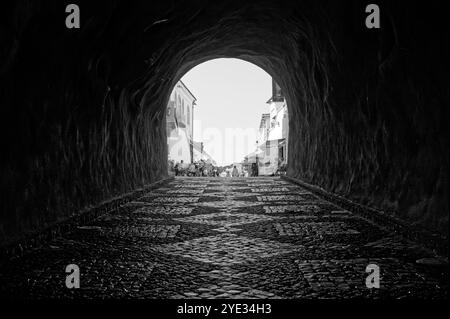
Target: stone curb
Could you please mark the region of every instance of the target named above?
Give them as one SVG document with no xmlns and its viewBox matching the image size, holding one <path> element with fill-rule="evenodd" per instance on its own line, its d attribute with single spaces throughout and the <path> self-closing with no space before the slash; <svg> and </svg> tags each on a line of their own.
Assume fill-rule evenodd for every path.
<svg viewBox="0 0 450 319">
<path fill-rule="evenodd" d="M 7 260 L 15 256 L 21 256 L 28 251 L 41 246 L 45 243 L 73 230 L 78 226 L 84 224 L 91 222 L 100 216 L 116 209 L 120 206 L 128 202 L 140 197 L 150 190 L 160 187 L 161 185 L 174 179 L 174 177 L 169 177 L 130 192 L 99 203 L 98 205 L 89 207 L 82 210 L 76 215 L 54 223 L 41 230 L 25 235 L 24 238 L 15 241 L 9 244 L 0 247 L 0 262 Z"/>
<path fill-rule="evenodd" d="M 333 203 L 335 203 L 345 209 L 363 217 L 375 223 L 408 239 L 418 243 L 425 247 L 442 256 L 448 256 L 448 239 L 440 235 L 410 224 L 405 221 L 387 214 L 385 212 L 369 207 L 353 202 L 341 196 L 330 193 L 323 189 L 317 186 L 309 184 L 299 179 L 288 176 L 281 176 L 281 178 L 303 187 L 317 195 Z"/>
</svg>

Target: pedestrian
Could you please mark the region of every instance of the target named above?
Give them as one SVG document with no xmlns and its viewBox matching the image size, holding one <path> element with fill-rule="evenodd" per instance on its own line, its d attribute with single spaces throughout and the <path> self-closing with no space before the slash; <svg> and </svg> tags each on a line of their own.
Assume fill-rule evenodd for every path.
<svg viewBox="0 0 450 319">
<path fill-rule="evenodd" d="M 239 173 L 236 166 L 234 166 L 232 172 L 232 177 L 239 177 Z"/>
<path fill-rule="evenodd" d="M 202 160 L 200 160 L 198 168 L 199 168 L 199 176 L 204 176 L 204 161 Z"/>
<path fill-rule="evenodd" d="M 196 177 L 200 177 L 201 176 L 200 173 L 199 163 L 197 161 L 195 164 L 195 168 L 196 170 L 195 175 Z"/>
<path fill-rule="evenodd" d="M 177 162 L 174 167 L 175 175 L 175 176 L 179 176 L 179 163 Z"/>
<path fill-rule="evenodd" d="M 210 161 L 211 160 L 208 160 L 205 165 L 206 171 L 206 176 L 212 176 L 213 171 L 213 167 Z"/>
<path fill-rule="evenodd" d="M 190 163 L 189 170 L 189 176 L 195 176 L 196 174 L 196 168 L 194 163 L 192 163 L 191 165 Z"/>
<path fill-rule="evenodd" d="M 180 168 L 179 172 L 181 176 L 187 176 L 188 170 L 189 165 L 186 163 L 184 163 L 184 160 L 181 160 L 180 164 Z"/>
</svg>

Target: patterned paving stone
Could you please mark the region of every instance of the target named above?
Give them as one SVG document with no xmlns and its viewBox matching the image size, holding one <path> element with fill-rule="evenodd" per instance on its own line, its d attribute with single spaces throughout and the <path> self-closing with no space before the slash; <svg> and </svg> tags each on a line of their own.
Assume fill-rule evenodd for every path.
<svg viewBox="0 0 450 319">
<path fill-rule="evenodd" d="M 251 187 L 243 186 L 232 186 L 220 185 L 216 186 L 212 185 L 214 186 L 208 187 L 208 190 L 215 191 L 220 191 L 225 192 L 236 191 L 249 190 L 250 188 Z"/>
<path fill-rule="evenodd" d="M 174 220 L 181 222 L 197 223 L 218 226 L 227 227 L 238 226 L 250 223 L 254 223 L 264 221 L 271 221 L 281 218 L 279 217 L 265 215 L 261 215 L 241 213 L 220 212 L 218 213 L 214 213 L 201 215 L 197 215 L 188 217 L 181 218 L 177 218 Z"/>
<path fill-rule="evenodd" d="M 217 201 L 205 202 L 197 203 L 194 205 L 199 206 L 211 208 L 242 208 L 256 206 L 262 205 L 260 203 L 256 202 L 248 201 L 232 200 L 229 200 L 225 201 Z"/>
<path fill-rule="evenodd" d="M 257 182 L 259 181 L 253 182 L 249 182 L 248 181 L 247 186 L 254 188 L 252 187 L 259 187 L 263 188 L 272 187 L 277 187 L 290 186 L 292 187 L 293 185 L 287 182 L 280 182 L 282 181 L 275 182 L 268 180 L 269 181 Z"/>
<path fill-rule="evenodd" d="M 434 253 L 383 228 L 312 194 L 307 190 L 276 177 L 240 178 L 199 178 L 183 177 L 169 183 L 96 219 L 92 223 L 84 224 L 42 246 L 0 264 L 0 297 L 41 299 L 56 298 L 143 298 L 147 299 L 168 298 L 224 298 L 228 299 L 243 298 L 401 298 L 444 299 L 448 297 L 448 269 L 440 264 L 430 265 L 418 262 L 435 258 Z M 65 289 L 65 266 L 71 263 L 79 265 L 82 270 L 82 287 L 77 290 Z M 370 262 L 381 266 L 381 288 L 376 290 L 365 287 L 365 268 Z"/>
<path fill-rule="evenodd" d="M 301 220 L 319 220 L 324 221 L 332 219 L 336 219 L 339 218 L 339 220 L 357 219 L 361 218 L 359 217 L 351 214 L 345 215 L 344 214 L 337 216 L 333 215 L 322 212 L 319 214 L 316 213 L 312 214 L 308 214 L 306 213 L 301 215 L 293 214 L 286 216 L 290 219 Z"/>
<path fill-rule="evenodd" d="M 225 233 L 228 233 L 242 231 L 242 229 L 226 225 L 221 227 L 212 229 L 214 231 Z"/>
<path fill-rule="evenodd" d="M 320 211 L 322 209 L 317 205 L 285 205 L 281 206 L 264 206 L 264 208 L 265 212 L 269 214 L 278 213 L 308 213 L 306 214 L 316 213 Z"/>
<path fill-rule="evenodd" d="M 253 193 L 237 192 L 233 191 L 229 191 L 227 192 L 218 192 L 208 193 L 204 193 L 203 196 L 208 197 L 216 197 L 232 199 L 242 197 L 250 197 L 258 195 L 258 194 Z"/>
<path fill-rule="evenodd" d="M 249 182 L 245 184 L 245 185 L 251 189 L 264 188 L 282 187 L 286 187 L 289 185 L 274 183 L 275 182 L 266 181 L 268 182 L 263 181 L 261 182 Z"/>
<path fill-rule="evenodd" d="M 262 188 L 252 188 L 251 191 L 255 193 L 275 192 L 288 192 L 289 190 L 288 188 L 284 187 L 272 187 L 266 188 L 260 187 Z"/>
<path fill-rule="evenodd" d="M 278 232 L 280 236 L 300 236 L 309 235 L 310 233 L 330 235 L 342 234 L 351 235 L 355 234 L 359 234 L 359 231 L 349 228 L 346 223 L 342 222 L 304 222 L 302 223 L 275 223 L 274 226 Z"/>
<path fill-rule="evenodd" d="M 205 177 L 199 178 L 195 177 L 179 176 L 178 178 L 177 176 L 177 181 L 171 183 L 174 183 L 172 184 L 189 183 L 194 184 L 196 183 L 201 184 L 206 183 L 212 181 L 214 181 L 214 179 L 207 178 Z"/>
<path fill-rule="evenodd" d="M 160 214 L 165 215 L 187 215 L 192 213 L 194 209 L 193 207 L 152 207 L 146 206 L 133 211 L 134 214 L 141 214 L 156 215 Z"/>
<path fill-rule="evenodd" d="M 152 273 L 155 266 L 155 263 L 144 261 L 117 261 L 113 264 L 105 264 L 85 267 L 82 271 L 86 273 L 86 278 L 81 287 L 80 292 L 83 293 L 84 289 L 88 295 L 91 290 L 101 291 L 104 297 L 107 297 L 113 295 L 125 295 L 129 297 L 132 297 L 140 291 L 144 282 Z M 110 279 L 97 275 L 103 272 L 116 273 Z"/>
<path fill-rule="evenodd" d="M 179 184 L 174 186 L 175 188 L 179 188 L 194 189 L 198 188 L 203 189 L 207 187 L 207 184 Z"/>
<path fill-rule="evenodd" d="M 109 231 L 113 234 L 124 236 L 123 235 L 142 237 L 149 238 L 171 238 L 175 237 L 181 226 L 179 225 L 142 225 L 144 226 L 126 228 L 122 227 L 118 227 Z"/>
<path fill-rule="evenodd" d="M 397 235 L 390 235 L 382 238 L 371 241 L 369 241 L 362 246 L 362 249 L 367 249 L 372 255 L 379 256 L 395 256 L 397 257 L 402 256 L 410 262 L 414 262 L 423 256 L 427 254 L 426 249 L 416 243 L 405 239 Z"/>
<path fill-rule="evenodd" d="M 428 280 L 421 276 L 419 268 L 411 263 L 405 263 L 395 258 L 376 258 L 372 259 L 362 258 L 354 258 L 356 259 L 334 260 L 315 260 L 295 261 L 302 272 L 312 290 L 320 293 L 324 296 L 330 295 L 337 290 L 345 294 L 349 297 L 364 296 L 378 297 L 386 293 L 388 297 L 391 293 L 400 298 L 406 298 L 411 296 L 411 289 L 424 289 L 424 291 L 428 291 L 440 283 L 435 280 Z M 380 286 L 379 290 L 375 290 L 367 289 L 366 282 L 367 275 L 366 268 L 370 264 L 374 264 L 378 266 L 380 270 Z"/>
<path fill-rule="evenodd" d="M 167 193 L 170 194 L 192 194 L 196 195 L 201 194 L 205 191 L 202 189 L 177 189 L 175 190 L 168 190 Z"/>
<path fill-rule="evenodd" d="M 140 203 L 136 202 L 132 205 L 126 206 L 124 207 L 142 208 L 140 207 L 159 208 L 163 208 L 167 209 L 178 208 L 182 205 L 189 205 L 189 203 L 181 203 L 173 201 L 174 202 L 165 202 L 149 200 L 150 201 L 145 202 L 145 201 Z"/>
<path fill-rule="evenodd" d="M 179 299 L 195 297 L 214 299 L 277 299 L 281 298 L 273 293 L 253 288 L 244 284 L 239 284 L 240 280 L 249 274 L 245 272 L 234 269 L 233 267 L 226 266 L 224 267 L 216 268 L 206 272 L 200 272 L 198 276 L 206 277 L 217 283 L 212 285 L 208 285 L 198 288 L 195 291 L 185 292 L 171 297 L 173 298 Z"/>
<path fill-rule="evenodd" d="M 198 201 L 199 199 L 199 197 L 159 197 L 155 198 L 145 197 L 145 199 L 149 199 L 153 202 L 158 203 L 168 203 L 166 202 L 173 203 L 193 203 Z"/>
<path fill-rule="evenodd" d="M 257 238 L 249 238 L 232 234 L 223 234 L 221 235 L 205 237 L 179 243 L 164 245 L 157 248 L 158 251 L 178 256 L 216 265 L 226 266 L 239 263 L 252 262 L 258 259 L 271 257 L 291 252 L 299 248 L 293 245 Z"/>
<path fill-rule="evenodd" d="M 302 195 L 271 195 L 267 196 L 257 196 L 258 201 L 265 202 L 273 202 L 278 201 L 283 202 L 294 201 L 299 202 L 311 200 L 312 199 Z"/>
</svg>

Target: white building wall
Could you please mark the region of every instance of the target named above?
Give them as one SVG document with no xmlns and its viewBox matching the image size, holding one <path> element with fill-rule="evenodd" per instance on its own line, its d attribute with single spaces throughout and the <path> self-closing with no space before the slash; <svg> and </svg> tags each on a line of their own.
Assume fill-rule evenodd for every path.
<svg viewBox="0 0 450 319">
<path fill-rule="evenodd" d="M 168 159 L 177 162 L 181 162 L 182 159 L 184 163 L 190 163 L 191 159 L 190 150 L 190 140 L 187 135 L 185 130 L 181 129 L 173 130 L 168 138 L 168 148 L 169 146 L 168 155 Z"/>
<path fill-rule="evenodd" d="M 182 86 L 179 82 L 176 87 L 176 92 L 180 98 L 181 102 L 179 106 L 180 117 L 186 126 L 186 131 L 189 137 L 193 139 L 193 104 L 195 100 Z"/>
<path fill-rule="evenodd" d="M 182 159 L 186 163 L 191 163 L 191 145 L 193 138 L 193 106 L 195 102 L 195 98 L 187 91 L 181 82 L 178 82 L 171 93 L 169 105 L 173 105 L 173 107 L 167 115 L 167 121 L 175 121 L 175 116 L 179 126 L 167 133 L 168 153 L 168 159 L 179 163 Z"/>
<path fill-rule="evenodd" d="M 272 100 L 269 104 L 270 117 L 267 121 L 267 130 L 259 130 L 261 132 L 259 144 L 265 152 L 259 155 L 259 175 L 270 175 L 276 172 L 279 164 L 279 147 L 283 147 L 283 156 L 284 163 L 286 163 L 287 157 L 288 124 L 288 113 L 286 101 L 280 102 L 274 102 Z M 283 146 L 279 146 L 279 139 L 286 139 L 286 144 Z M 263 138 L 263 131 L 267 131 L 266 138 Z"/>
<path fill-rule="evenodd" d="M 270 102 L 270 128 L 268 136 L 268 140 L 276 140 L 278 139 L 287 138 L 287 107 L 285 102 Z"/>
</svg>

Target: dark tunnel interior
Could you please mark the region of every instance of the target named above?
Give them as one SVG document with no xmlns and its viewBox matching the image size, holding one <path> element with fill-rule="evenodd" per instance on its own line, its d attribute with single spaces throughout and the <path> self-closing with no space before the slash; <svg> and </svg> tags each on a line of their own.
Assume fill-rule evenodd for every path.
<svg viewBox="0 0 450 319">
<path fill-rule="evenodd" d="M 439 8 L 440 2 L 432 2 L 425 6 L 413 6 L 405 1 L 378 1 L 384 8 L 380 29 L 366 29 L 355 12 L 364 12 L 365 3 L 358 1 L 233 1 L 133 1 L 77 1 L 83 7 L 81 29 L 64 29 L 66 1 L 22 0 L 3 2 L 0 14 L 0 83 L 1 197 L 0 237 L 3 244 L 77 214 L 82 209 L 164 178 L 167 174 L 167 148 L 164 115 L 170 92 L 179 79 L 193 67 L 208 60 L 220 57 L 238 58 L 254 63 L 272 75 L 284 90 L 289 110 L 289 164 L 287 174 L 359 203 L 376 208 L 446 237 L 448 233 L 449 164 L 448 159 L 448 28 L 445 11 Z"/>
</svg>

